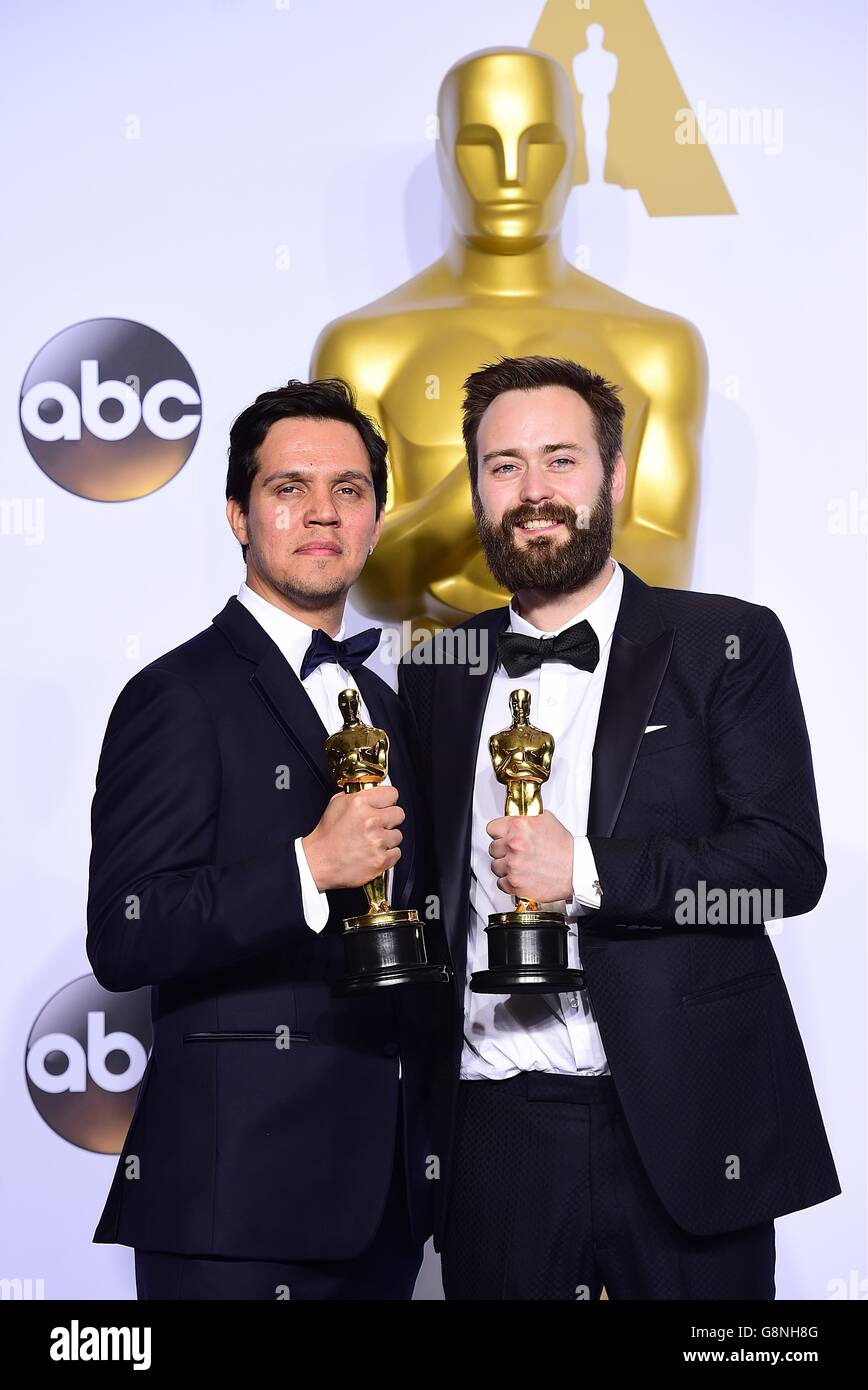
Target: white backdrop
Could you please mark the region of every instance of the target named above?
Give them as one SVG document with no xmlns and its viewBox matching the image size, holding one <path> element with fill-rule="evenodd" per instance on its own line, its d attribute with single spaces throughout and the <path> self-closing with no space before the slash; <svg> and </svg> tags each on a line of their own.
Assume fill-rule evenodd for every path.
<svg viewBox="0 0 868 1390">
<path fill-rule="evenodd" d="M 452 62 L 481 47 L 529 44 L 543 0 L 438 0 L 438 4 L 303 0 L 153 0 L 145 6 L 47 0 L 36 6 L 4 2 L 6 211 L 1 229 L 6 286 L 2 356 L 2 524 L 4 796 L 0 1211 L 0 1278 L 43 1279 L 46 1298 L 133 1296 L 131 1251 L 89 1244 L 116 1161 L 70 1144 L 45 1124 L 24 1083 L 24 1047 L 33 1022 L 50 996 L 89 969 L 83 945 L 91 795 L 104 724 L 118 691 L 135 670 L 207 625 L 242 578 L 240 553 L 222 516 L 228 424 L 259 391 L 307 374 L 312 345 L 324 323 L 390 289 L 441 253 L 448 224 L 428 132 L 440 80 Z M 588 188 L 573 191 L 563 246 L 589 245 L 590 273 L 640 300 L 686 316 L 701 329 L 710 357 L 710 390 L 694 588 L 735 594 L 774 608 L 788 630 L 812 740 L 830 876 L 818 909 L 783 926 L 774 941 L 796 1010 L 844 1191 L 842 1197 L 777 1222 L 779 1298 L 867 1296 L 865 1241 L 865 281 L 865 16 L 862 2 L 649 0 L 648 7 L 691 103 L 781 111 L 782 150 L 716 145 L 714 153 L 739 215 L 649 219 L 636 194 L 599 202 Z M 102 316 L 137 320 L 165 334 L 189 360 L 203 393 L 203 425 L 189 463 L 152 496 L 119 504 L 83 500 L 42 475 L 21 438 L 17 401 L 27 364 L 50 337 L 72 323 Z M 416 1296 L 438 1297 L 436 1263 L 428 1260 Z M 41 518 L 29 536 L 20 517 Z"/>
</svg>

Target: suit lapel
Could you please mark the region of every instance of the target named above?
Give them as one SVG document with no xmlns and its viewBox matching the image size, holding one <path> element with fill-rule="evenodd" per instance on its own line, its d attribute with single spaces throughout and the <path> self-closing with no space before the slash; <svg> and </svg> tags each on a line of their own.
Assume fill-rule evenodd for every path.
<svg viewBox="0 0 868 1390">
<path fill-rule="evenodd" d="M 240 656 L 254 664 L 250 679 L 251 686 L 267 706 L 273 717 L 307 763 L 313 773 L 332 795 L 336 789 L 328 772 L 323 746 L 328 734 L 301 682 L 277 646 L 249 611 L 233 596 L 213 621 Z"/>
<path fill-rule="evenodd" d="M 606 837 L 611 835 L 621 809 L 640 744 L 669 661 L 674 639 L 674 629 L 664 627 L 653 599 L 653 590 L 622 564 L 624 586 L 613 636 L 594 744 L 587 834 Z"/>
<path fill-rule="evenodd" d="M 314 773 L 332 796 L 337 789 L 329 773 L 324 752 L 324 745 L 328 733 L 306 691 L 279 649 L 275 646 L 260 662 L 251 677 L 251 684 Z"/>
</svg>

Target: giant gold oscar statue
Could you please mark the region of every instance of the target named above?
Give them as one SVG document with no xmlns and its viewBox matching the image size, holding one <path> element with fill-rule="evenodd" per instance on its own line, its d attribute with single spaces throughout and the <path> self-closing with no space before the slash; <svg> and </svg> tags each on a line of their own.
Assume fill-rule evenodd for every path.
<svg viewBox="0 0 868 1390">
<path fill-rule="evenodd" d="M 378 423 L 390 444 L 391 474 L 386 518 L 378 544 L 354 589 L 355 607 L 380 618 L 434 629 L 507 600 L 487 569 L 477 541 L 459 418 L 463 381 L 470 372 L 502 355 L 540 354 L 572 358 L 621 386 L 626 413 L 624 450 L 628 473 L 625 497 L 616 512 L 614 554 L 653 584 L 680 587 L 690 582 L 698 502 L 698 452 L 706 398 L 706 363 L 701 338 L 688 322 L 635 301 L 570 266 L 562 251 L 558 232 L 571 186 L 575 137 L 575 102 L 565 70 L 551 58 L 528 49 L 477 52 L 459 62 L 445 75 L 438 98 L 438 167 L 455 223 L 446 255 L 391 293 L 325 327 L 313 351 L 312 376 L 344 375 L 358 390 L 359 403 Z"/>
</svg>

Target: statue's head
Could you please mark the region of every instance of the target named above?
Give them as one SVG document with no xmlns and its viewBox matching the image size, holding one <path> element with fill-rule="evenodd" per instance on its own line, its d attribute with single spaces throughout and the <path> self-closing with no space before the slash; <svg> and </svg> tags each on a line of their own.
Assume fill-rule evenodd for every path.
<svg viewBox="0 0 868 1390">
<path fill-rule="evenodd" d="M 574 96 L 565 70 L 549 56 L 527 49 L 492 49 L 475 53 L 455 64 L 445 75 L 438 98 L 439 138 L 437 163 L 458 231 L 482 249 L 501 254 L 527 250 L 553 236 L 558 230 L 571 187 L 575 134 Z"/>
<path fill-rule="evenodd" d="M 514 724 L 529 722 L 531 697 L 528 691 L 524 689 L 516 689 L 510 693 L 510 705 Z"/>
<path fill-rule="evenodd" d="M 359 697 L 356 689 L 348 688 L 341 691 L 338 696 L 339 707 L 345 726 L 359 721 Z"/>
</svg>

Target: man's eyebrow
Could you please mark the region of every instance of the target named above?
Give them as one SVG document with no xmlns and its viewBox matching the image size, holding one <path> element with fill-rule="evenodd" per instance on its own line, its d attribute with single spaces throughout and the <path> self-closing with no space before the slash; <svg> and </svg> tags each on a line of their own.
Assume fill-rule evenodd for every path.
<svg viewBox="0 0 868 1390">
<path fill-rule="evenodd" d="M 543 454 L 549 454 L 564 450 L 568 450 L 578 453 L 584 453 L 588 452 L 581 444 L 565 441 L 557 443 L 544 445 L 542 450 Z M 520 449 L 498 449 L 487 453 L 482 457 L 482 462 L 485 463 L 495 458 L 504 457 L 524 458 L 524 454 Z"/>
<path fill-rule="evenodd" d="M 561 442 L 543 446 L 543 453 L 552 453 L 564 450 L 569 450 L 574 452 L 583 453 L 587 452 L 585 448 L 581 444 L 574 442 Z"/>
<path fill-rule="evenodd" d="M 502 457 L 510 457 L 523 458 L 524 456 L 519 449 L 499 449 L 487 453 L 482 457 L 482 462 L 485 463 L 495 458 Z"/>
<path fill-rule="evenodd" d="M 312 468 L 308 470 L 278 470 L 262 478 L 260 486 L 265 487 L 276 481 L 306 481 L 316 474 L 325 470 Z M 329 475 L 331 481 L 335 482 L 344 481 L 355 481 L 370 488 L 373 486 L 371 478 L 360 470 L 345 469 Z"/>
</svg>

